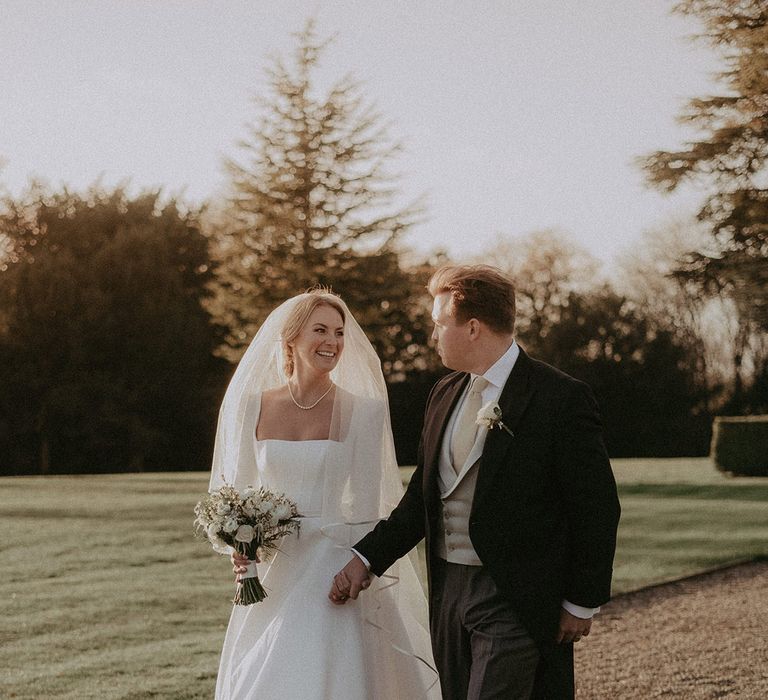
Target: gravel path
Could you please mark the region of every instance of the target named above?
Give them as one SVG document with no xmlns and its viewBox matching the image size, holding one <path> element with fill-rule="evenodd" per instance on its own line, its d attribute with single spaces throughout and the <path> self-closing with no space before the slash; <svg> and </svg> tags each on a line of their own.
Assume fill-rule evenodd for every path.
<svg viewBox="0 0 768 700">
<path fill-rule="evenodd" d="M 768 562 L 761 561 L 701 575 L 621 596 L 605 606 L 594 624 L 592 634 L 576 646 L 577 699 L 582 700 L 643 700 L 647 698 L 681 698 L 687 700 L 730 698 L 768 699 Z"/>
</svg>

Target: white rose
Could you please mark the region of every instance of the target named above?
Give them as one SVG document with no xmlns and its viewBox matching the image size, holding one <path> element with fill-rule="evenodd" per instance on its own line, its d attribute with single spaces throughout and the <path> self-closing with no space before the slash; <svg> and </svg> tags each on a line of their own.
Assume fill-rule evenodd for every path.
<svg viewBox="0 0 768 700">
<path fill-rule="evenodd" d="M 221 515 L 225 515 L 229 513 L 231 509 L 231 507 L 228 503 L 222 502 L 217 505 L 216 510 L 217 514 Z"/>
<path fill-rule="evenodd" d="M 249 501 L 243 504 L 243 511 L 246 516 L 250 517 L 254 517 L 256 513 L 255 505 Z"/>
<path fill-rule="evenodd" d="M 256 490 L 249 486 L 242 492 L 241 497 L 244 500 L 246 500 L 253 497 L 257 492 Z"/>
<path fill-rule="evenodd" d="M 235 532 L 238 528 L 238 523 L 236 518 L 230 517 L 225 521 L 223 525 L 223 529 L 226 533 L 231 534 Z"/>
<path fill-rule="evenodd" d="M 235 535 L 235 540 L 245 543 L 250 543 L 254 538 L 255 532 L 253 527 L 249 525 L 245 524 L 239 527 Z"/>
<path fill-rule="evenodd" d="M 262 513 L 267 513 L 274 509 L 274 504 L 269 500 L 265 500 L 258 505 L 258 510 Z"/>
<path fill-rule="evenodd" d="M 280 504 L 276 506 L 273 515 L 279 520 L 285 520 L 289 518 L 292 514 L 291 509 L 287 504 Z"/>
<path fill-rule="evenodd" d="M 490 428 L 491 428 L 498 422 L 501 417 L 501 410 L 499 404 L 495 401 L 489 402 L 478 411 L 476 420 L 476 424 Z"/>
<path fill-rule="evenodd" d="M 212 522 L 207 526 L 206 531 L 207 536 L 211 541 L 218 539 L 220 527 L 216 522 Z"/>
</svg>

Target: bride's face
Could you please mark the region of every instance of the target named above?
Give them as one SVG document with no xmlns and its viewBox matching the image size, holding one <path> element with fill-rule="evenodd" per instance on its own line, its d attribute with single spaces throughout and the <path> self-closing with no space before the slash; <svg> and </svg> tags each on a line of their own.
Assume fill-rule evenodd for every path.
<svg viewBox="0 0 768 700">
<path fill-rule="evenodd" d="M 292 344 L 296 368 L 311 369 L 320 372 L 328 373 L 335 368 L 344 346 L 344 324 L 341 316 L 337 310 L 328 305 L 320 305 L 314 309 L 306 323 Z"/>
</svg>

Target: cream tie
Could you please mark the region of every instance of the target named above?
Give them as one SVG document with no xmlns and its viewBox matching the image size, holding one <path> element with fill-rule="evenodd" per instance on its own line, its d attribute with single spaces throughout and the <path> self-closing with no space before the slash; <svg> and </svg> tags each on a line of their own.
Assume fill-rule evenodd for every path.
<svg viewBox="0 0 768 700">
<path fill-rule="evenodd" d="M 458 474 L 462 468 L 474 444 L 478 427 L 476 421 L 478 412 L 482 407 L 482 391 L 488 386 L 488 381 L 481 376 L 477 376 L 473 381 L 460 413 L 455 424 L 451 444 L 451 455 L 453 468 Z"/>
</svg>

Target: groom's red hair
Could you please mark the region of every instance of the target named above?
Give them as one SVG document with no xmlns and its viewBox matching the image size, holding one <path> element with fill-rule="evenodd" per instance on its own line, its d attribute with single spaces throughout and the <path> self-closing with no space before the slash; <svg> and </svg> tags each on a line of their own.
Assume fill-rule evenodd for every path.
<svg viewBox="0 0 768 700">
<path fill-rule="evenodd" d="M 443 293 L 450 293 L 452 301 L 452 311 L 458 322 L 462 324 L 473 318 L 484 323 L 495 332 L 511 334 L 514 330 L 515 316 L 515 297 L 513 280 L 498 269 L 488 265 L 448 265 L 440 268 L 433 274 L 428 284 L 428 290 L 433 297 Z"/>
</svg>

